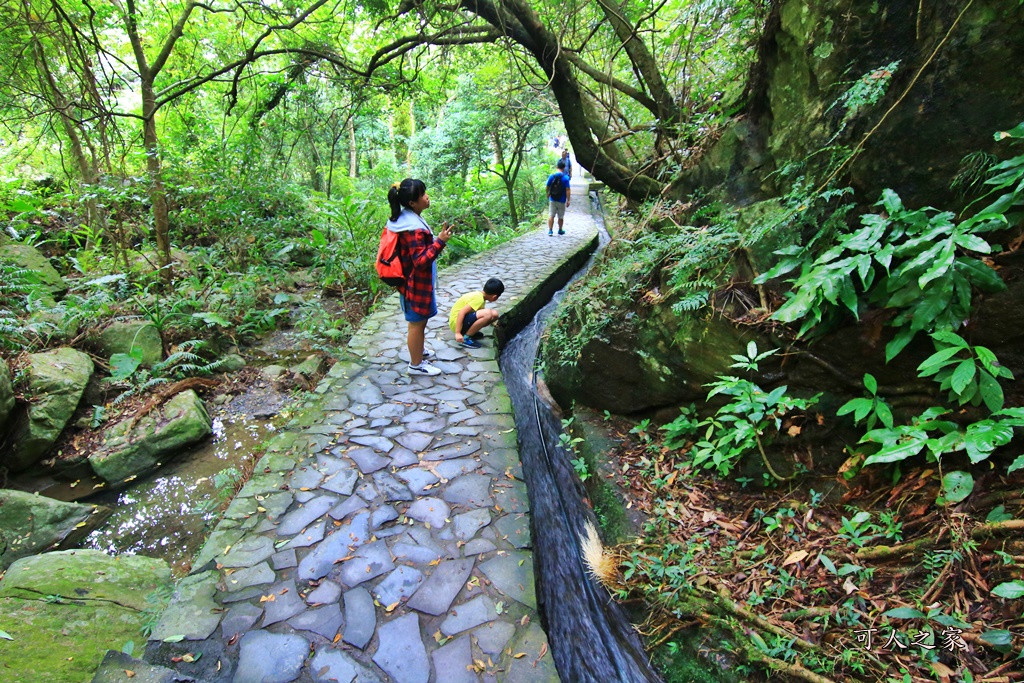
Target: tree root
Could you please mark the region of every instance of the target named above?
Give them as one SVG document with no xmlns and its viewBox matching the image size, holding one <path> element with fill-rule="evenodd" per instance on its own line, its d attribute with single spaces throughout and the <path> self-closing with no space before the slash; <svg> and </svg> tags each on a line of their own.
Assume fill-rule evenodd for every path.
<svg viewBox="0 0 1024 683">
<path fill-rule="evenodd" d="M 908 543 L 895 546 L 877 546 L 859 549 L 854 555 L 855 559 L 859 561 L 878 561 L 883 562 L 900 558 L 906 555 L 933 548 L 938 544 L 938 539 L 933 536 L 925 536 Z M 1015 519 L 1000 522 L 981 524 L 975 527 L 971 532 L 971 537 L 976 540 L 1018 532 L 1024 530 L 1024 520 Z"/>
</svg>

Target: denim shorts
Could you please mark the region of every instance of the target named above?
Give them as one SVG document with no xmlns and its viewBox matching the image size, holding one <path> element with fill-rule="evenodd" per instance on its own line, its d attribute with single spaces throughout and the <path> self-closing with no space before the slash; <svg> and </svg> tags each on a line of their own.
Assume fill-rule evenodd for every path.
<svg viewBox="0 0 1024 683">
<path fill-rule="evenodd" d="M 428 315 L 421 315 L 415 312 L 410 309 L 404 295 L 400 294 L 400 307 L 407 322 L 423 322 L 436 315 L 437 310 L 436 298 L 432 292 L 431 296 L 430 311 Z"/>
</svg>

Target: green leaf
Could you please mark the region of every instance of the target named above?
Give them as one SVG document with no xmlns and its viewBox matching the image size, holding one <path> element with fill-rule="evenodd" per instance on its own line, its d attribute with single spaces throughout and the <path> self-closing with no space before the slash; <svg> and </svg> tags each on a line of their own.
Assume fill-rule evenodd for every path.
<svg viewBox="0 0 1024 683">
<path fill-rule="evenodd" d="M 885 188 L 882 192 L 882 196 L 879 203 L 883 206 L 890 217 L 904 209 L 900 197 L 896 192 L 889 188 Z"/>
<path fill-rule="evenodd" d="M 940 330 L 930 335 L 934 340 L 957 347 L 959 349 L 965 349 L 969 347 L 969 344 L 959 335 L 951 331 L 945 330 Z"/>
<path fill-rule="evenodd" d="M 1006 138 L 1024 138 L 1024 122 L 1007 131 L 999 131 L 994 134 L 994 138 L 996 141 L 1000 141 Z"/>
<path fill-rule="evenodd" d="M 1024 596 L 1024 581 L 1017 580 L 1006 582 L 1000 584 L 993 589 L 991 593 L 996 596 L 1008 599 L 1016 599 Z"/>
<path fill-rule="evenodd" d="M 966 277 L 972 285 L 986 293 L 992 293 L 1005 290 L 1007 286 L 999 274 L 993 269 L 980 260 L 969 258 L 961 258 L 956 260 L 955 269 Z"/>
<path fill-rule="evenodd" d="M 36 207 L 32 204 L 22 199 L 14 199 L 6 208 L 11 211 L 18 213 L 33 211 Z"/>
<path fill-rule="evenodd" d="M 14 639 L 10 634 L 5 631 L 1 630 L 0 631 L 0 639 L 3 639 L 13 641 Z"/>
<path fill-rule="evenodd" d="M 964 435 L 964 441 L 966 449 L 973 464 L 985 459 L 995 448 L 1008 444 L 1013 438 L 1013 426 L 1006 421 L 983 420 L 968 425 Z"/>
<path fill-rule="evenodd" d="M 893 358 L 901 352 L 913 338 L 915 333 L 911 328 L 902 328 L 893 339 L 886 346 L 886 363 L 890 362 Z"/>
<path fill-rule="evenodd" d="M 918 366 L 917 370 L 919 377 L 926 377 L 936 373 L 946 365 L 950 358 L 954 356 L 963 349 L 952 346 L 937 351 L 926 359 Z"/>
<path fill-rule="evenodd" d="M 974 485 L 974 480 L 971 474 L 961 471 L 953 471 L 945 474 L 942 479 L 943 489 L 943 495 L 947 502 L 952 503 L 958 503 L 965 499 L 972 492 Z"/>
<path fill-rule="evenodd" d="M 954 237 L 954 240 L 958 246 L 973 251 L 987 254 L 991 252 L 991 247 L 985 240 L 975 235 L 967 233 L 968 234 L 959 234 Z"/>
<path fill-rule="evenodd" d="M 169 643 L 175 643 L 183 641 L 185 639 L 185 635 L 174 635 L 164 638 L 162 642 Z"/>
<path fill-rule="evenodd" d="M 231 327 L 231 323 L 220 315 L 210 312 L 200 312 L 191 314 L 193 317 L 202 321 L 210 326 Z"/>
<path fill-rule="evenodd" d="M 829 572 L 833 574 L 837 574 L 837 570 L 835 565 L 823 552 L 819 556 L 819 560 L 825 567 Z"/>
<path fill-rule="evenodd" d="M 121 353 L 113 353 L 110 358 L 110 369 L 111 375 L 110 380 L 118 382 L 123 381 L 130 377 L 141 365 L 141 361 L 137 356 Z"/>
<path fill-rule="evenodd" d="M 1008 468 L 1007 472 L 1011 473 L 1019 469 L 1024 468 L 1024 455 L 1019 455 Z"/>
<path fill-rule="evenodd" d="M 890 408 L 883 400 L 879 399 L 875 407 L 875 412 L 879 419 L 885 427 L 892 428 L 894 422 L 892 413 Z"/>
<path fill-rule="evenodd" d="M 1001 386 L 998 381 L 987 372 L 981 371 L 979 377 L 978 388 L 982 398 L 987 408 L 992 412 L 996 412 L 1002 409 L 1004 404 L 1004 394 Z"/>
<path fill-rule="evenodd" d="M 962 395 L 967 387 L 974 380 L 976 373 L 976 365 L 973 358 L 961 362 L 957 367 L 953 373 L 951 381 L 951 389 L 958 395 Z"/>
<path fill-rule="evenodd" d="M 1013 519 L 1013 515 L 1007 513 L 1003 505 L 999 505 L 988 514 L 986 518 L 986 523 L 994 523 L 1006 521 Z"/>
<path fill-rule="evenodd" d="M 891 447 L 883 448 L 882 450 L 868 457 L 865 461 L 865 465 L 884 463 L 888 463 L 900 461 L 918 454 L 925 447 L 925 441 L 916 439 Z"/>
<path fill-rule="evenodd" d="M 928 618 L 944 626 L 963 629 L 970 629 L 971 625 L 951 616 L 942 614 L 938 614 L 936 615 L 930 615 Z"/>
<path fill-rule="evenodd" d="M 927 617 L 924 613 L 916 609 L 907 607 L 902 607 L 898 608 L 894 608 L 884 612 L 882 616 L 894 618 L 907 619 L 914 619 L 923 618 Z"/>
<path fill-rule="evenodd" d="M 1007 630 L 993 630 L 991 631 L 987 631 L 979 635 L 980 639 L 993 646 L 1009 646 L 1012 642 L 1012 633 Z"/>
<path fill-rule="evenodd" d="M 918 284 L 921 289 L 925 289 L 926 285 L 930 282 L 942 276 L 954 263 L 955 248 L 952 241 L 947 241 L 932 255 L 928 253 L 933 250 L 928 250 L 922 256 L 929 254 L 927 258 L 933 264 L 930 268 L 918 278 Z"/>
<path fill-rule="evenodd" d="M 877 394 L 877 381 L 874 376 L 866 372 L 863 379 L 864 387 L 872 394 Z"/>
<path fill-rule="evenodd" d="M 750 341 L 747 346 L 746 352 L 749 359 L 755 359 L 757 356 L 757 347 L 755 341 Z"/>
</svg>

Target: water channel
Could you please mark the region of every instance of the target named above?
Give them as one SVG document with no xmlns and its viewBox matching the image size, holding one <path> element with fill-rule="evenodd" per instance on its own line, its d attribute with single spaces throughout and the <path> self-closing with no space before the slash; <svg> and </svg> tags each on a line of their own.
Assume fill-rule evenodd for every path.
<svg viewBox="0 0 1024 683">
<path fill-rule="evenodd" d="M 587 572 L 580 548 L 580 537 L 588 520 L 596 524 L 596 519 L 584 501 L 585 493 L 565 451 L 560 444 L 561 423 L 538 394 L 534 370 L 540 338 L 547 318 L 564 295 L 563 288 L 535 317 L 526 327 L 502 349 L 500 367 L 513 405 L 519 441 L 519 450 L 530 499 L 537 596 L 551 648 L 561 679 L 567 683 L 660 683 L 661 678 L 650 665 L 642 644 L 625 612 Z M 600 228 L 602 248 L 608 241 L 603 224 Z M 580 277 L 592 264 L 586 264 L 575 277 Z M 600 211 L 594 213 L 600 221 Z"/>
</svg>

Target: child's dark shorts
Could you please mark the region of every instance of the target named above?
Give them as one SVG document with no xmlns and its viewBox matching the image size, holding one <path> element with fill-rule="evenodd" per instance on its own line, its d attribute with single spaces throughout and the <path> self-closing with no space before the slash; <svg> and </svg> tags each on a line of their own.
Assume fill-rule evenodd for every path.
<svg viewBox="0 0 1024 683">
<path fill-rule="evenodd" d="M 462 335 L 466 335 L 468 331 L 477 320 L 477 311 L 473 311 L 466 314 L 463 319 L 462 328 L 460 332 Z"/>
</svg>

